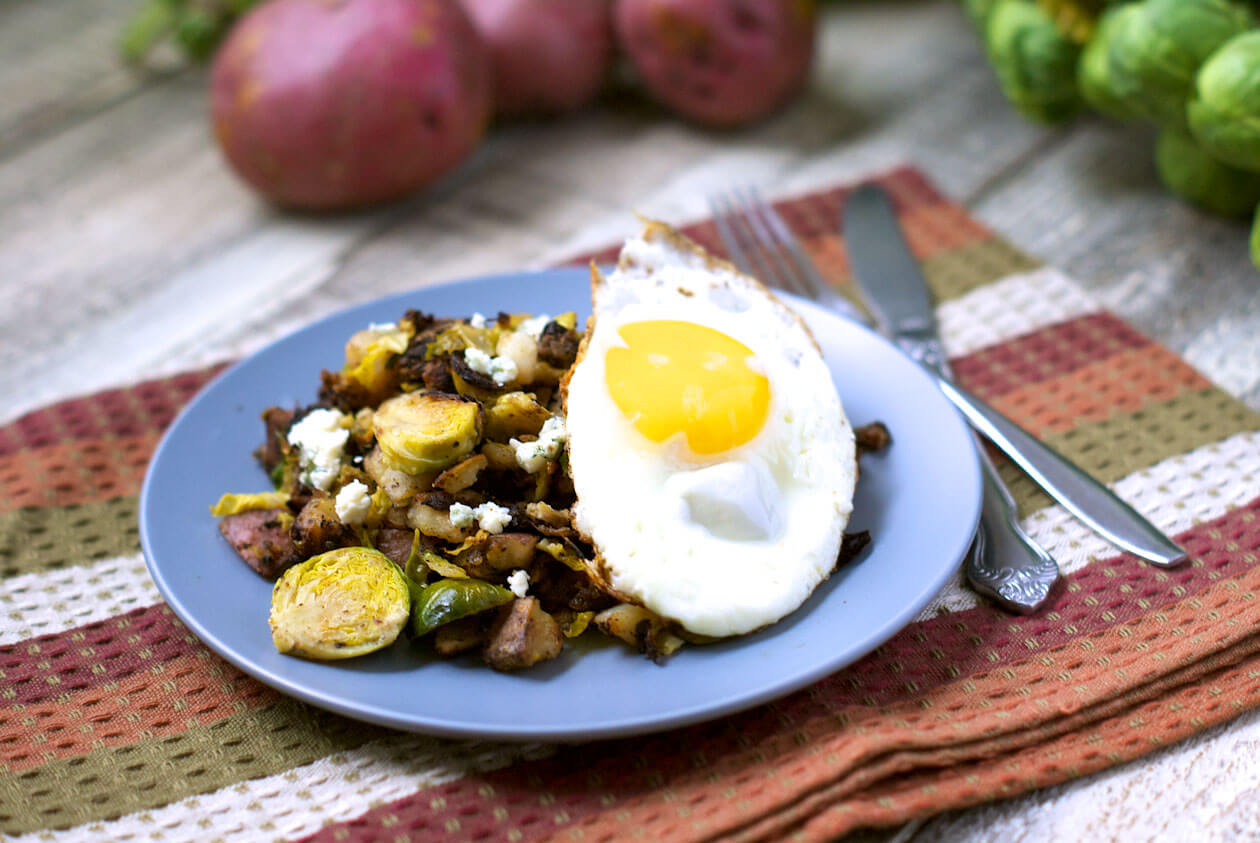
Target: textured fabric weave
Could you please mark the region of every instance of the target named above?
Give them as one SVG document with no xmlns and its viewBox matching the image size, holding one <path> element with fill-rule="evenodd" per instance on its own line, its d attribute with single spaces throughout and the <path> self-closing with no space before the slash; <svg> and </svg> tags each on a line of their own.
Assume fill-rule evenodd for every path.
<svg viewBox="0 0 1260 843">
<path fill-rule="evenodd" d="M 317 710 L 272 691 L 209 653 L 160 601 L 140 559 L 135 509 L 146 463 L 163 429 L 217 368 L 58 403 L 0 429 L 0 831 L 46 839 L 149 838 L 201 840 L 619 839 L 631 828 L 658 839 L 829 839 L 860 827 L 888 825 L 1056 783 L 1132 759 L 1260 705 L 1260 416 L 1219 390 L 1176 356 L 1093 303 L 1073 282 L 1003 243 L 909 168 L 882 175 L 940 304 L 941 329 L 960 381 L 1113 487 L 1189 549 L 1193 561 L 1177 570 L 1159 570 L 1100 542 L 1005 461 L 999 460 L 1029 530 L 1062 560 L 1066 583 L 1037 617 L 1014 617 L 993 609 L 954 581 L 917 621 L 863 660 L 790 697 L 714 722 L 645 738 L 560 747 L 501 745 L 404 735 Z M 842 236 L 833 230 L 847 191 L 839 188 L 784 201 L 778 206 L 830 281 L 843 293 L 851 285 Z M 715 229 L 705 221 L 687 232 L 717 253 L 722 251 Z"/>
</svg>

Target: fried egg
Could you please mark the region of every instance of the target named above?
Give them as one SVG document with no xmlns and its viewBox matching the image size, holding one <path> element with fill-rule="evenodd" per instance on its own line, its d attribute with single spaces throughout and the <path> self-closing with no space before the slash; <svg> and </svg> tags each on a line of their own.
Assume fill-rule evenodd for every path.
<svg viewBox="0 0 1260 843">
<path fill-rule="evenodd" d="M 625 242 L 616 270 L 605 277 L 592 266 L 593 320 L 565 387 L 569 466 L 575 491 L 574 525 L 596 550 L 596 570 L 615 591 L 698 634 L 719 637 L 743 634 L 771 624 L 797 609 L 833 570 L 851 509 L 857 470 L 854 435 L 818 346 L 799 317 L 755 280 L 718 261 L 668 226 L 648 221 L 642 234 Z"/>
</svg>

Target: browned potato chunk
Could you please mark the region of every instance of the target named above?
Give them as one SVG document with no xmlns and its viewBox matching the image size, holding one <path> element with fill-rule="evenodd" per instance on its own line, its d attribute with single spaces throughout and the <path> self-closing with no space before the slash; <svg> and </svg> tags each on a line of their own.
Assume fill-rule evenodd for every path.
<svg viewBox="0 0 1260 843">
<path fill-rule="evenodd" d="M 377 442 L 388 466 L 412 474 L 441 469 L 451 465 L 475 450 L 481 438 L 483 423 L 481 406 L 475 401 L 438 392 L 412 392 L 396 396 L 385 401 L 377 408 L 373 418 L 373 428 Z"/>
<path fill-rule="evenodd" d="M 538 540 L 537 536 L 524 533 L 501 533 L 487 538 L 484 548 L 485 560 L 490 567 L 498 571 L 526 568 L 532 559 Z"/>
<path fill-rule="evenodd" d="M 433 482 L 433 487 L 445 492 L 452 494 L 466 489 L 474 484 L 479 474 L 488 464 L 487 457 L 482 454 L 476 454 L 441 472 Z"/>
<path fill-rule="evenodd" d="M 672 632 L 664 619 L 644 607 L 627 603 L 623 603 L 596 614 L 593 621 L 597 628 L 605 634 L 619 639 L 649 656 L 656 662 L 676 651 L 685 641 Z"/>
<path fill-rule="evenodd" d="M 465 536 L 464 531 L 452 524 L 448 512 L 434 508 L 423 503 L 415 503 L 407 510 L 407 522 L 410 527 L 420 530 L 422 534 L 436 538 L 454 544 L 462 542 Z"/>
<path fill-rule="evenodd" d="M 488 642 L 483 652 L 483 658 L 490 667 L 502 671 L 522 669 L 558 656 L 563 648 L 563 633 L 558 623 L 542 609 L 537 599 L 527 597 L 516 599 L 505 607 L 490 630 Z"/>
<path fill-rule="evenodd" d="M 489 467 L 499 470 L 513 470 L 518 468 L 514 449 L 509 445 L 486 440 L 481 447 L 481 452 L 487 459 Z"/>
<path fill-rule="evenodd" d="M 450 657 L 483 645 L 487 637 L 487 628 L 483 618 L 478 616 L 470 616 L 438 627 L 433 633 L 433 648 L 439 656 Z"/>
<path fill-rule="evenodd" d="M 304 558 L 355 543 L 356 539 L 352 530 L 342 523 L 336 511 L 334 498 L 329 497 L 314 497 L 302 508 L 293 524 L 291 531 L 298 554 Z"/>
<path fill-rule="evenodd" d="M 526 435 L 537 435 L 543 425 L 551 415 L 547 409 L 536 401 L 532 395 L 518 391 L 503 394 L 486 408 L 486 423 L 485 434 L 488 439 L 503 442 Z"/>
</svg>

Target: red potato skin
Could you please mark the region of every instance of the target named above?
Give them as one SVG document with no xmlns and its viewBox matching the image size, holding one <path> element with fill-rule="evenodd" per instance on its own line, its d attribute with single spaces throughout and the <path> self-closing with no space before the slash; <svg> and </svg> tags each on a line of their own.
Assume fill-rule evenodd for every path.
<svg viewBox="0 0 1260 843">
<path fill-rule="evenodd" d="M 611 0 L 462 0 L 491 55 L 494 69 L 494 90 L 495 112 L 501 116 L 556 115 L 576 110 L 595 98 L 609 70 L 614 53 Z"/>
<path fill-rule="evenodd" d="M 753 122 L 781 108 L 802 89 L 807 80 L 814 53 L 816 22 L 813 0 L 618 0 L 615 12 L 616 39 L 633 64 L 644 86 L 665 106 L 696 123 L 726 129 Z"/>
<path fill-rule="evenodd" d="M 488 54 L 457 0 L 271 0 L 256 8 L 236 25 L 217 54 L 211 74 L 211 112 L 215 135 L 230 164 L 244 180 L 275 203 L 301 209 L 332 210 L 383 202 L 412 193 L 452 169 L 471 152 L 484 133 L 491 109 L 491 73 Z"/>
</svg>

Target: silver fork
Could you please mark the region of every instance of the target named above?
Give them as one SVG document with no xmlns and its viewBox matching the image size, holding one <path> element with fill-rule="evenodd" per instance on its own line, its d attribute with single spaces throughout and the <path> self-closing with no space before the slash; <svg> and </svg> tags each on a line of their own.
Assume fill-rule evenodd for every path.
<svg viewBox="0 0 1260 843">
<path fill-rule="evenodd" d="M 1027 535 L 1019 523 L 1013 499 L 977 442 L 984 479 L 984 502 L 978 529 L 963 563 L 964 574 L 974 590 L 991 597 L 1008 610 L 1024 613 L 1035 612 L 1048 598 L 1059 577 L 1059 568 L 1048 552 Z M 870 319 L 853 304 L 830 288 L 777 212 L 751 188 L 733 191 L 730 197 L 711 196 L 708 203 L 720 235 L 738 268 L 769 285 L 816 301 L 861 324 L 870 325 Z"/>
</svg>

